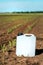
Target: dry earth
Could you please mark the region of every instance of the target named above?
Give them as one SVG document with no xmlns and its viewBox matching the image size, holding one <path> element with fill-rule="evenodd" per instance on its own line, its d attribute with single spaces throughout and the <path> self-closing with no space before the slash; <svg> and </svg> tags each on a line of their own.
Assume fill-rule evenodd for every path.
<svg viewBox="0 0 43 65">
<path fill-rule="evenodd" d="M 16 47 L 11 48 L 10 50 L 4 53 L 3 54 L 0 50 L 0 65 L 43 65 L 43 16 L 40 16 L 37 21 L 37 25 L 33 27 L 35 28 L 31 29 L 33 30 L 27 33 L 32 33 L 36 35 L 37 39 L 36 46 L 36 56 L 31 58 L 32 57 L 22 57 L 24 56 L 20 57 L 17 57 L 16 54 Z M 25 26 L 24 25 L 24 27 L 25 27 Z"/>
</svg>

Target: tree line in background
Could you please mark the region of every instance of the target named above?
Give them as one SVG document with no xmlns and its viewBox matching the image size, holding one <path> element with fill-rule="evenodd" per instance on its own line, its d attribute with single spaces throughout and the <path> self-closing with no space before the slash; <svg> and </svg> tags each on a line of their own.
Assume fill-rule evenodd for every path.
<svg viewBox="0 0 43 65">
<path fill-rule="evenodd" d="M 29 11 L 31 12 L 27 11 L 25 12 L 23 11 L 19 12 L 11 12 L 14 13 L 43 13 L 43 11 Z"/>
<path fill-rule="evenodd" d="M 11 14 L 18 13 L 43 13 L 43 11 L 17 11 L 19 12 L 14 11 L 12 12 L 0 12 L 0 14 L 10 14 L 13 13 Z"/>
</svg>

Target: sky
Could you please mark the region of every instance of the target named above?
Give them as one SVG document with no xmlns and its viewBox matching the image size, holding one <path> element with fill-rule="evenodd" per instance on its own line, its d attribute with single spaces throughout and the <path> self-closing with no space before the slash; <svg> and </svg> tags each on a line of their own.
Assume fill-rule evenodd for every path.
<svg viewBox="0 0 43 65">
<path fill-rule="evenodd" d="M 0 0 L 0 12 L 11 12 L 16 11 L 14 12 L 21 11 L 43 11 L 43 0 Z"/>
</svg>

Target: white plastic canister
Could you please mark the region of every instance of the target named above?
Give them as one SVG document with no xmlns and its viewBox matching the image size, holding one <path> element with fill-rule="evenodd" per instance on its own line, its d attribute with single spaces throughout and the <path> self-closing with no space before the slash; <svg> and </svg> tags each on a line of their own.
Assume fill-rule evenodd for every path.
<svg viewBox="0 0 43 65">
<path fill-rule="evenodd" d="M 26 57 L 31 57 L 35 56 L 35 52 L 36 44 L 36 36 L 32 34 L 26 34 L 18 36 L 17 35 L 16 47 L 16 55 L 18 56 L 22 56 L 22 55 Z"/>
</svg>

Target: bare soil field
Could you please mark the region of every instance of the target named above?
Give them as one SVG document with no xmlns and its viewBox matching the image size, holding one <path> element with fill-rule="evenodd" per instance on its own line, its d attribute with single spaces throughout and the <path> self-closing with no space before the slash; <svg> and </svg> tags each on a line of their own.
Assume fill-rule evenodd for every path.
<svg viewBox="0 0 43 65">
<path fill-rule="evenodd" d="M 9 42 L 9 40 L 11 40 L 16 37 L 19 32 L 22 32 L 25 33 L 26 32 L 27 33 L 28 31 L 25 30 L 26 29 L 29 30 L 29 26 L 33 24 L 33 27 L 35 23 L 36 23 L 37 21 L 34 20 L 37 20 L 37 17 L 40 17 L 35 15 L 16 15 L 14 16 L 14 15 L 12 16 L 11 15 L 0 15 L 0 44 L 4 44 Z M 27 29 L 28 26 L 28 29 Z M 34 21 L 35 21 L 35 22 Z"/>
<path fill-rule="evenodd" d="M 8 51 L 2 52 L 2 50 L 0 50 L 0 65 L 43 65 L 43 15 L 41 15 L 39 16 L 38 14 L 37 16 L 32 16 L 32 20 L 30 16 L 30 19 L 28 18 L 29 20 L 26 20 L 26 18 L 24 18 L 22 19 L 21 17 L 20 20 L 18 19 L 18 23 L 15 22 L 15 23 L 10 22 L 10 23 L 9 22 L 7 22 L 7 25 L 5 27 L 2 27 L 0 28 L 0 46 L 2 44 L 3 45 L 3 44 L 8 44 L 9 40 L 13 40 L 13 39 L 16 39 L 16 37 L 19 32 L 23 32 L 23 33 L 32 33 L 32 34 L 35 34 L 37 38 L 37 41 L 36 41 L 36 54 L 35 57 L 32 57 L 32 58 L 31 57 L 24 57 L 23 55 L 22 57 L 18 57 L 16 56 L 16 46 L 11 47 Z M 21 23 L 23 25 L 17 26 L 18 27 L 13 29 L 13 31 L 9 33 L 7 31 L 6 29 L 8 29 L 10 27 L 12 28 L 12 26 L 16 24 L 17 25 L 17 24 L 20 24 L 20 21 L 21 21 L 22 23 Z M 17 21 L 16 19 L 15 21 Z M 2 26 L 2 24 L 0 24 Z M 23 22 L 24 21 L 24 23 Z M 29 22 L 29 21 L 31 21 Z M 11 25 L 11 24 L 13 24 Z M 8 25 L 8 27 L 7 26 Z M 3 29 L 3 28 L 5 28 Z M 28 17 L 28 16 L 27 16 Z M 13 20 L 14 21 L 14 20 Z M 8 23 L 9 23 L 9 24 Z M 10 24 L 11 23 L 11 24 Z M 24 24 L 25 23 L 25 24 Z"/>
</svg>

